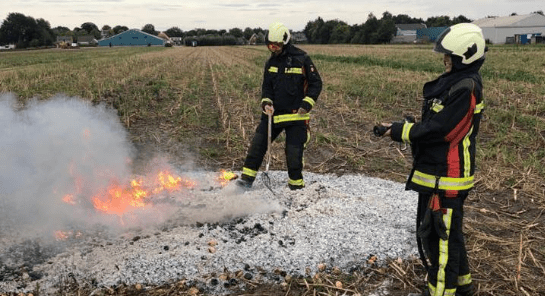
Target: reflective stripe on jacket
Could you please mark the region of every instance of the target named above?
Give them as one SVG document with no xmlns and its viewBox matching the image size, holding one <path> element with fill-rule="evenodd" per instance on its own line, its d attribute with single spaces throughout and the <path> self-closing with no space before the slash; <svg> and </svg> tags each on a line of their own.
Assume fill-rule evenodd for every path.
<svg viewBox="0 0 545 296">
<path fill-rule="evenodd" d="M 391 136 L 393 140 L 412 144 L 413 154 L 413 169 L 407 181 L 407 188 L 420 192 L 432 192 L 436 190 L 442 191 L 448 196 L 454 196 L 461 191 L 467 191 L 474 187 L 475 156 L 476 150 L 476 136 L 478 132 L 481 114 L 484 108 L 480 81 L 472 77 L 462 79 L 449 88 L 441 95 L 436 98 L 427 100 L 424 103 L 421 122 L 414 123 L 406 122 L 392 123 Z"/>
</svg>

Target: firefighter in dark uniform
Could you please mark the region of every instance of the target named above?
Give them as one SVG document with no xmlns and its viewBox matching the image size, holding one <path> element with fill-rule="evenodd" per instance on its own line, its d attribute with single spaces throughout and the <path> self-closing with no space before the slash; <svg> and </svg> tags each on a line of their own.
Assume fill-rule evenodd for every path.
<svg viewBox="0 0 545 296">
<path fill-rule="evenodd" d="M 319 73 L 308 55 L 303 51 L 290 43 L 290 32 L 283 24 L 276 22 L 270 25 L 267 37 L 267 45 L 272 54 L 265 65 L 262 87 L 262 95 L 261 104 L 263 112 L 260 123 L 257 128 L 244 163 L 241 177 L 236 184 L 245 188 L 250 188 L 256 177 L 258 169 L 261 165 L 268 146 L 267 141 L 268 113 L 273 113 L 272 136 L 272 141 L 284 130 L 286 138 L 285 149 L 289 180 L 288 185 L 291 190 L 300 189 L 305 186 L 302 173 L 303 167 L 303 152 L 310 137 L 309 128 L 310 112 L 317 100 L 322 88 L 322 83 Z"/>
<path fill-rule="evenodd" d="M 413 166 L 406 185 L 406 189 L 417 191 L 419 195 L 419 201 L 417 217 L 417 236 L 420 254 L 428 271 L 428 285 L 423 295 L 444 296 L 465 296 L 474 294 L 463 233 L 463 204 L 474 184 L 476 138 L 484 105 L 482 98 L 482 81 L 479 71 L 484 62 L 486 48 L 481 29 L 476 25 L 464 23 L 449 27 L 438 37 L 434 51 L 444 54 L 445 72 L 436 79 L 426 83 L 423 88 L 424 99 L 421 122 L 409 122 L 383 123 L 382 126 L 389 128 L 388 133 L 393 141 L 411 143 L 413 158 Z M 425 256 L 429 261 L 431 266 L 426 265 Z"/>
</svg>

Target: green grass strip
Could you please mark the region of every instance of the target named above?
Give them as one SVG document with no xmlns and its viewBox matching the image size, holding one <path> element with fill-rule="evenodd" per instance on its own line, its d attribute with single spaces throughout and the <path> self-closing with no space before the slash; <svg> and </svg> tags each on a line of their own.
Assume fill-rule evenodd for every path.
<svg viewBox="0 0 545 296">
<path fill-rule="evenodd" d="M 389 68 L 424 72 L 428 72 L 440 74 L 444 71 L 444 66 L 438 63 L 434 60 L 427 61 L 415 60 L 414 62 L 405 60 L 387 59 L 382 59 L 364 55 L 360 56 L 336 56 L 320 54 L 311 55 L 312 60 L 319 60 L 327 62 L 334 62 L 359 65 L 364 66 L 376 66 Z M 486 62 L 481 71 L 482 78 L 493 79 L 503 79 L 511 81 L 527 82 L 535 84 L 540 83 L 543 79 L 523 70 L 519 70 L 510 72 L 502 72 L 492 69 L 486 68 Z"/>
</svg>

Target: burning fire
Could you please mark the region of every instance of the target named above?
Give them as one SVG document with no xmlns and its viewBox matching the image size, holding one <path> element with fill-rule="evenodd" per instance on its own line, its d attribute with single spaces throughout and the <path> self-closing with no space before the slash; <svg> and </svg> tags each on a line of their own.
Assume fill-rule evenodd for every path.
<svg viewBox="0 0 545 296">
<path fill-rule="evenodd" d="M 151 186 L 146 186 L 145 180 L 141 178 L 131 180 L 129 186 L 124 186 L 114 183 L 109 185 L 105 192 L 94 196 L 92 200 L 94 207 L 99 211 L 110 214 L 122 215 L 134 208 L 144 208 L 149 205 L 149 199 L 152 195 L 156 195 L 165 191 L 170 192 L 180 191 L 184 188 L 192 189 L 196 186 L 196 182 L 188 179 L 184 179 L 165 170 L 158 173 L 153 181 Z"/>
<path fill-rule="evenodd" d="M 72 237 L 75 238 L 79 238 L 82 234 L 81 232 L 77 231 L 76 232 L 72 231 L 62 231 L 58 230 L 60 231 L 55 231 L 54 235 L 56 240 L 58 241 L 62 241 L 67 240 L 67 239 Z"/>
<path fill-rule="evenodd" d="M 196 181 L 176 175 L 167 170 L 161 170 L 156 175 L 149 178 L 139 177 L 133 179 L 127 184 L 121 184 L 117 181 L 111 180 L 106 188 L 100 190 L 90 198 L 94 208 L 99 212 L 121 216 L 136 209 L 140 209 L 152 206 L 151 199 L 154 196 L 166 192 L 170 193 L 174 192 L 178 192 L 185 189 L 194 189 L 197 185 Z M 71 165 L 69 169 L 70 173 L 74 178 L 75 184 L 75 192 L 62 197 L 63 202 L 73 205 L 77 204 L 76 196 L 80 196 L 85 183 L 83 179 L 75 173 L 75 165 Z M 238 177 L 235 173 L 223 170 L 221 170 L 218 177 L 214 180 L 223 187 L 227 185 L 230 181 Z M 55 236 L 62 238 L 62 231 Z"/>
</svg>

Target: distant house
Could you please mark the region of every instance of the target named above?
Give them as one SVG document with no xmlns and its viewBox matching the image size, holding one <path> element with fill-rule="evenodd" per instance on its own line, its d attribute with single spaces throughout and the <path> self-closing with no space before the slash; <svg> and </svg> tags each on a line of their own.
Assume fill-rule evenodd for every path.
<svg viewBox="0 0 545 296">
<path fill-rule="evenodd" d="M 431 27 L 429 28 L 418 29 L 417 32 L 416 41 L 421 43 L 428 42 L 435 42 L 441 33 L 449 27 Z"/>
<path fill-rule="evenodd" d="M 472 23 L 478 26 L 482 29 L 485 39 L 494 44 L 514 43 L 515 42 L 523 44 L 530 43 L 532 39 L 543 40 L 538 36 L 545 36 L 545 16 L 535 13 L 532 14 L 507 16 L 503 17 L 489 17 L 473 21 Z"/>
<path fill-rule="evenodd" d="M 122 32 L 116 35 L 106 38 L 104 38 L 98 41 L 98 46 L 150 46 L 155 45 L 164 46 L 166 41 L 161 38 L 144 32 L 137 29 L 130 29 L 130 30 Z"/>
<path fill-rule="evenodd" d="M 396 36 L 416 36 L 417 32 L 417 30 L 422 29 L 428 27 L 424 24 L 397 24 L 395 25 L 397 30 L 396 32 Z"/>
<path fill-rule="evenodd" d="M 309 41 L 304 33 L 305 32 L 294 32 L 291 38 L 293 38 L 294 43 L 306 43 Z"/>
<path fill-rule="evenodd" d="M 81 46 L 82 45 L 96 45 L 97 43 L 97 41 L 93 35 L 85 35 L 83 36 L 77 36 L 77 44 Z"/>
<path fill-rule="evenodd" d="M 63 42 L 69 44 L 71 44 L 73 41 L 73 37 L 71 36 L 57 36 L 56 41 L 57 44 Z"/>
<path fill-rule="evenodd" d="M 182 37 L 170 37 L 170 38 L 174 44 L 178 45 L 182 45 L 183 39 Z"/>
<path fill-rule="evenodd" d="M 416 41 L 417 37 L 417 31 L 420 29 L 426 28 L 426 24 L 396 24 L 396 30 L 397 28 L 396 34 L 392 40 L 391 42 L 394 43 L 412 43 Z"/>
</svg>

